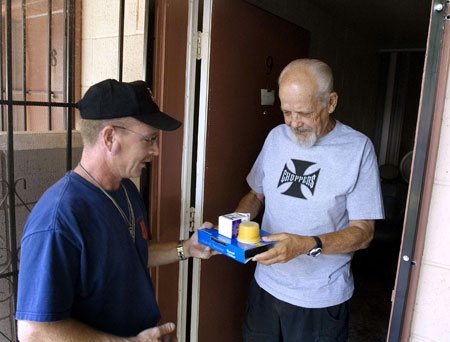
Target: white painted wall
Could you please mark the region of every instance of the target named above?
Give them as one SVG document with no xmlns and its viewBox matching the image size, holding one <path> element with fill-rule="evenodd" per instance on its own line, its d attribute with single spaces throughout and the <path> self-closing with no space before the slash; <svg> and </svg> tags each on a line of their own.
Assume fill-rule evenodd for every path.
<svg viewBox="0 0 450 342">
<path fill-rule="evenodd" d="M 449 74 L 443 118 L 442 122 L 440 139 L 430 209 L 426 233 L 424 252 L 421 266 L 410 340 L 419 342 L 428 341 L 450 341 L 450 326 L 449 322 L 450 312 L 450 194 L 450 72 Z"/>
</svg>

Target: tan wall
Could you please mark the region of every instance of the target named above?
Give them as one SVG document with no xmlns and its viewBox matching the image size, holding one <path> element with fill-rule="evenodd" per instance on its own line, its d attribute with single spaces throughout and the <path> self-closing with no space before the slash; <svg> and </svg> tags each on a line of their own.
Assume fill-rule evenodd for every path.
<svg viewBox="0 0 450 342">
<path fill-rule="evenodd" d="M 450 341 L 450 326 L 448 322 L 450 315 L 450 227 L 450 149 L 450 75 L 449 75 L 447 87 L 445 104 L 434 180 L 428 221 L 426 233 L 424 252 L 422 260 L 410 339 L 412 341 Z"/>
<path fill-rule="evenodd" d="M 119 0 L 83 0 L 82 5 L 82 75 L 81 86 L 82 94 L 93 84 L 108 78 L 118 79 L 118 74 L 119 14 L 120 4 Z M 125 5 L 123 72 L 123 81 L 134 81 L 143 77 L 143 72 L 145 8 L 145 0 L 126 0 Z"/>
</svg>

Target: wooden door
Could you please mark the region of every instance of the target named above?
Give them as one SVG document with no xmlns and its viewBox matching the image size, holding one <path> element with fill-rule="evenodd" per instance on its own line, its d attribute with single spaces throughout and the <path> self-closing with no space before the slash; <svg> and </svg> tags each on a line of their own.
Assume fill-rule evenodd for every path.
<svg viewBox="0 0 450 342">
<path fill-rule="evenodd" d="M 177 119 L 183 122 L 184 110 L 184 100 L 187 22 L 188 18 L 188 2 L 175 0 L 155 0 L 155 6 L 154 69 L 152 86 L 157 102 L 162 110 Z M 153 240 L 162 242 L 169 241 L 177 241 L 180 237 L 181 185 L 181 178 L 183 139 L 183 127 L 175 131 L 162 133 L 160 144 L 160 156 L 152 161 L 151 170 L 150 218 L 150 229 Z M 178 298 L 178 283 L 179 263 L 174 263 L 153 268 L 151 272 L 162 317 L 161 323 L 169 322 L 177 322 Z"/>
<path fill-rule="evenodd" d="M 255 160 L 269 131 L 283 120 L 278 101 L 272 106 L 260 106 L 260 88 L 267 88 L 277 90 L 277 79 L 280 72 L 287 63 L 296 58 L 306 57 L 309 41 L 309 33 L 304 29 L 240 0 L 213 0 L 212 5 L 210 44 L 210 59 L 207 114 L 204 175 L 203 219 L 217 223 L 219 215 L 233 212 L 241 198 L 249 189 L 245 179 Z M 241 341 L 241 322 L 247 297 L 249 284 L 252 278 L 255 265 L 251 263 L 243 265 L 222 255 L 201 263 L 198 327 L 198 341 Z M 272 70 L 265 65 L 270 64 L 272 59 Z"/>
</svg>

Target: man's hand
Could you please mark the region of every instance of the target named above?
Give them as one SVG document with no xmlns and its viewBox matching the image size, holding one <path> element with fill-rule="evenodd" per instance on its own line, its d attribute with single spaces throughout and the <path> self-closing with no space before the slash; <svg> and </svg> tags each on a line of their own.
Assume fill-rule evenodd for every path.
<svg viewBox="0 0 450 342">
<path fill-rule="evenodd" d="M 178 338 L 169 336 L 175 329 L 175 323 L 166 323 L 162 325 L 152 328 L 145 330 L 140 333 L 135 337 L 127 339 L 131 342 L 176 342 Z"/>
<path fill-rule="evenodd" d="M 220 254 L 216 251 L 207 246 L 203 245 L 198 242 L 198 235 L 197 230 L 193 234 L 189 239 L 184 242 L 184 247 L 185 251 L 187 257 L 194 257 L 202 259 L 209 259 L 213 255 Z M 212 228 L 213 224 L 209 222 L 205 222 L 197 229 L 206 228 Z"/>
<path fill-rule="evenodd" d="M 168 323 L 152 328 L 144 330 L 136 336 L 127 338 L 115 336 L 109 334 L 95 329 L 85 324 L 73 319 L 66 319 L 66 320 L 51 322 L 37 322 L 18 320 L 18 333 L 20 341 L 25 342 L 59 342 L 63 341 L 82 342 L 88 341 L 131 342 L 176 342 L 178 338 L 169 336 L 175 329 L 175 323 Z"/>
<path fill-rule="evenodd" d="M 263 237 L 263 241 L 274 241 L 278 242 L 274 247 L 267 251 L 256 255 L 252 260 L 266 265 L 270 265 L 276 263 L 285 263 L 301 254 L 305 254 L 314 246 L 315 242 L 311 237 L 285 233 L 278 234 L 275 234 Z"/>
</svg>

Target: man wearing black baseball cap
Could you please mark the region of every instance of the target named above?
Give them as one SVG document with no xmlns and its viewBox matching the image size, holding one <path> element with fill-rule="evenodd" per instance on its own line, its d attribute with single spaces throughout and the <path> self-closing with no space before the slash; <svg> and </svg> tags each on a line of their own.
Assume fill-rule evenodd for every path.
<svg viewBox="0 0 450 342">
<path fill-rule="evenodd" d="M 18 321 L 18 334 L 21 342 L 36 341 L 129 341 L 144 342 L 160 341 L 175 329 L 173 322 L 157 326 L 160 316 L 148 267 L 162 265 L 191 257 L 207 259 L 216 252 L 198 243 L 196 233 L 186 241 L 158 243 L 148 241 L 147 229 L 148 225 L 146 209 L 137 189 L 128 178 L 139 176 L 146 163 L 159 154 L 158 137 L 160 130 L 173 131 L 181 125 L 179 121 L 160 111 L 146 82 L 138 81 L 127 83 L 109 79 L 91 86 L 77 105 L 81 113 L 80 130 L 84 145 L 81 160 L 77 167 L 45 192 L 28 217 L 22 240 L 21 259 L 16 317 Z M 210 222 L 203 225 L 211 228 Z"/>
</svg>

